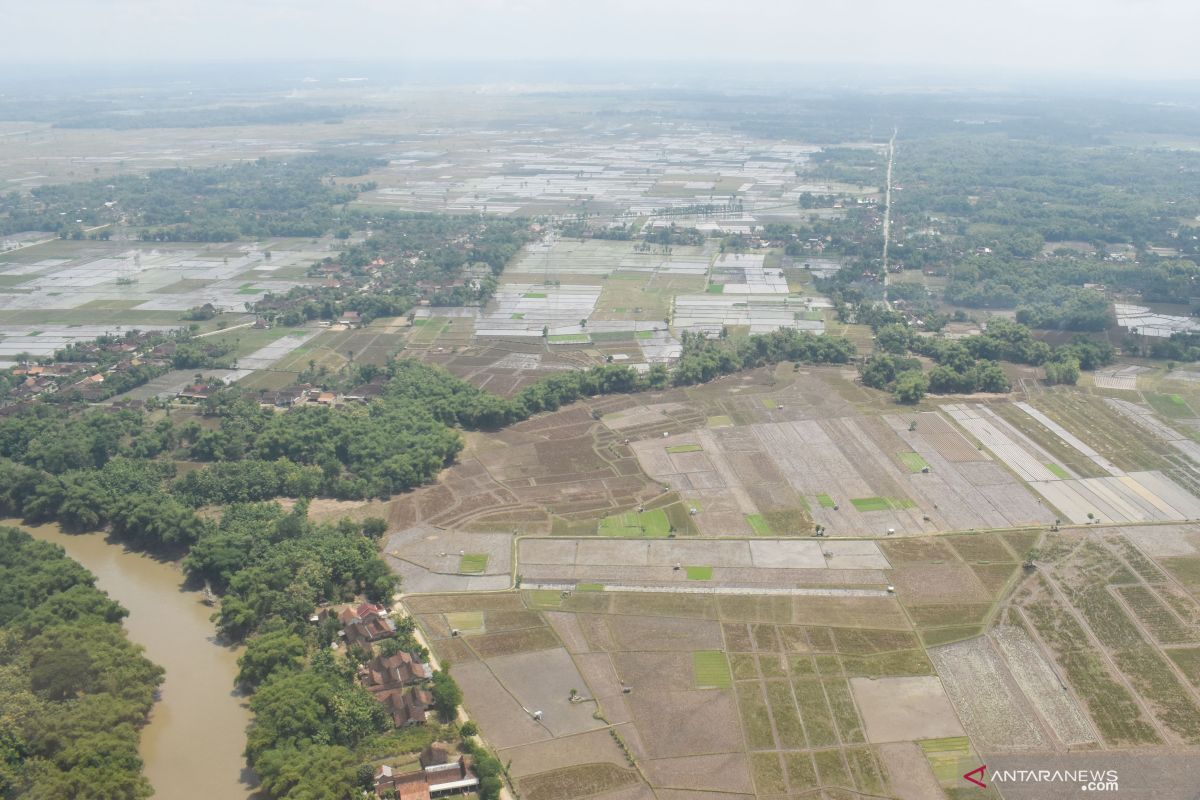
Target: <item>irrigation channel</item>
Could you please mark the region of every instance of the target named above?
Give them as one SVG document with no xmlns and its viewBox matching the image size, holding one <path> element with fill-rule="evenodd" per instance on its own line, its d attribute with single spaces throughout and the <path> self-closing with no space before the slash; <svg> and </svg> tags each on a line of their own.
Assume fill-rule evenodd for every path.
<svg viewBox="0 0 1200 800">
<path fill-rule="evenodd" d="M 3 520 L 3 524 L 22 528 L 38 539 L 61 545 L 68 555 L 96 575 L 98 586 L 130 612 L 124 624 L 131 639 L 145 647 L 147 657 L 167 670 L 160 695 L 142 732 L 140 754 L 157 800 L 235 800 L 252 796 L 255 777 L 246 768 L 242 752 L 250 716 L 244 699 L 233 692 L 238 651 L 217 643 L 210 609 L 203 604 L 199 592 L 183 589 L 183 576 L 176 563 L 160 561 L 109 542 L 103 533 L 65 534 L 55 525 L 28 526 L 14 520 Z"/>
</svg>

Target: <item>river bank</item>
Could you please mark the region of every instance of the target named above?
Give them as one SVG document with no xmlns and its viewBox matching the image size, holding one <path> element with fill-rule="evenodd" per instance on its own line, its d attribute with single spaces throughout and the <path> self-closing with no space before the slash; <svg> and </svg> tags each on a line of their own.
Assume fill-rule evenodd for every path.
<svg viewBox="0 0 1200 800">
<path fill-rule="evenodd" d="M 199 592 L 183 589 L 184 576 L 176 563 L 160 561 L 110 542 L 103 533 L 66 534 L 56 525 L 26 525 L 17 520 L 2 520 L 1 524 L 19 527 L 36 538 L 62 546 L 68 555 L 97 576 L 97 585 L 130 612 L 124 623 L 130 639 L 145 647 L 147 657 L 167 670 L 160 696 L 141 735 L 140 754 L 145 764 L 145 773 L 155 790 L 155 800 L 235 800 L 252 797 L 255 777 L 246 767 L 242 753 L 250 714 L 244 699 L 233 691 L 240 650 L 217 643 L 215 628 L 209 618 L 213 610 L 202 603 Z"/>
</svg>

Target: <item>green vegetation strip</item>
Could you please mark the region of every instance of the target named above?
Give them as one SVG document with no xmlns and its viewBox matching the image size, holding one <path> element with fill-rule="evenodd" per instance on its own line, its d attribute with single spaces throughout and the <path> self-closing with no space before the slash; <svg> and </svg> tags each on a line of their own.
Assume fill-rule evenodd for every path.
<svg viewBox="0 0 1200 800">
<path fill-rule="evenodd" d="M 702 451 L 703 447 L 698 444 L 682 444 L 667 447 L 666 451 L 671 454 L 685 453 Z"/>
<path fill-rule="evenodd" d="M 1069 473 L 1061 466 L 1052 462 L 1046 462 L 1045 467 L 1057 477 L 1064 480 L 1070 479 Z"/>
<path fill-rule="evenodd" d="M 461 612 L 451 612 L 445 614 L 447 624 L 453 629 L 464 631 L 482 630 L 484 627 L 484 616 L 482 611 L 465 611 Z"/>
<path fill-rule="evenodd" d="M 952 737 L 940 739 L 929 739 L 918 742 L 935 776 L 940 783 L 955 784 L 961 781 L 961 775 L 978 765 L 972 762 L 970 745 L 967 737 Z"/>
<path fill-rule="evenodd" d="M 756 535 L 763 536 L 772 536 L 773 532 L 768 522 L 762 514 L 753 514 L 751 515 L 746 515 L 746 519 Z"/>
<path fill-rule="evenodd" d="M 898 454 L 901 461 L 912 473 L 918 473 L 930 466 L 921 455 L 915 452 L 902 452 Z"/>
<path fill-rule="evenodd" d="M 818 503 L 822 508 L 833 509 L 836 505 L 835 501 L 827 494 L 821 493 L 816 495 Z"/>
<path fill-rule="evenodd" d="M 685 570 L 688 580 L 706 581 L 712 579 L 713 568 L 710 566 L 686 566 Z"/>
<path fill-rule="evenodd" d="M 875 497 L 851 499 L 851 503 L 858 511 L 863 512 L 890 510 L 900 510 L 914 507 L 915 503 L 907 498 Z"/>
<path fill-rule="evenodd" d="M 489 558 L 487 554 L 465 554 L 460 558 L 459 571 L 463 573 L 475 574 L 482 573 L 486 570 Z"/>
<path fill-rule="evenodd" d="M 666 538 L 671 531 L 671 524 L 664 509 L 652 509 L 644 512 L 628 512 L 603 518 L 599 524 L 598 531 L 601 536 L 628 538 Z"/>
<path fill-rule="evenodd" d="M 534 590 L 529 593 L 530 604 L 536 608 L 557 608 L 561 606 L 562 600 L 562 596 L 560 590 Z"/>
<path fill-rule="evenodd" d="M 698 651 L 693 653 L 693 665 L 695 686 L 702 688 L 728 688 L 732 686 L 732 680 L 728 663 L 724 653 L 718 650 Z"/>
</svg>

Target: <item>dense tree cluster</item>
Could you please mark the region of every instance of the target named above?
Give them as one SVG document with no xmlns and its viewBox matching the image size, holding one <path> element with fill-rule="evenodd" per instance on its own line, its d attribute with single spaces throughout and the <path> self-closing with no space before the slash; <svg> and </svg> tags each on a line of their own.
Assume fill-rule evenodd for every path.
<svg viewBox="0 0 1200 800">
<path fill-rule="evenodd" d="M 1077 337 L 1072 343 L 1055 348 L 1035 338 L 1026 326 L 1004 319 L 991 319 L 982 334 L 956 339 L 922 335 L 905 323 L 901 315 L 882 307 L 862 310 L 861 314 L 875 323 L 877 352 L 860 365 L 860 374 L 864 385 L 893 392 L 898 402 L 918 402 L 926 392 L 941 394 L 984 392 L 998 393 L 1010 391 L 1010 382 L 998 362 L 1005 361 L 1044 367 L 1047 383 L 1075 384 L 1082 368 L 1093 369 L 1112 362 L 1116 354 L 1109 344 Z M 927 357 L 936 363 L 926 374 L 919 360 L 907 356 L 911 353 Z"/>
<path fill-rule="evenodd" d="M 317 524 L 307 518 L 307 503 L 301 500 L 286 514 L 277 504 L 232 505 L 226 509 L 218 525 L 206 527 L 184 560 L 185 574 L 208 581 L 223 597 L 217 620 L 220 632 L 238 641 L 265 625 L 280 624 L 302 627 L 316 605 L 364 596 L 375 602 L 388 602 L 397 585 L 397 579 L 379 555 L 376 540 L 365 534 L 363 525 L 346 519 L 336 524 Z"/>
<path fill-rule="evenodd" d="M 371 158 L 342 155 L 310 155 L 284 160 L 267 160 L 213 167 L 157 170 L 141 175 L 124 175 L 84 182 L 36 187 L 29 196 L 14 192 L 0 197 L 0 235 L 30 230 L 52 231 L 71 238 L 79 229 L 119 222 L 141 229 L 143 238 L 154 241 L 231 241 L 240 237 L 295 236 L 317 237 L 331 231 L 336 223 L 334 207 L 351 201 L 360 193 L 357 187 L 332 183 L 329 178 L 362 175 L 383 162 Z"/>
<path fill-rule="evenodd" d="M 1150 355 L 1155 358 L 1167 359 L 1177 361 L 1195 361 L 1200 360 L 1200 334 L 1194 333 L 1177 332 L 1172 334 L 1169 338 L 1154 338 L 1150 344 Z"/>
<path fill-rule="evenodd" d="M 139 734 L 162 678 L 162 670 L 144 657 L 141 648 L 129 642 L 120 623 L 127 612 L 94 586 L 94 577 L 54 545 L 33 540 L 28 534 L 12 528 L 0 528 L 0 797 L 75 798 L 82 800 L 138 800 L 151 795 L 151 787 L 142 775 L 138 747 Z"/>
<path fill-rule="evenodd" d="M 683 353 L 671 378 L 675 385 L 690 385 L 742 370 L 788 361 L 810 363 L 848 363 L 855 355 L 856 350 L 852 342 L 842 337 L 827 335 L 818 336 L 789 329 L 782 329 L 747 337 L 711 339 L 699 334 L 683 334 Z"/>
<path fill-rule="evenodd" d="M 289 326 L 317 319 L 335 319 L 346 311 L 356 311 L 366 323 L 377 317 L 405 315 L 420 299 L 436 306 L 485 303 L 497 287 L 496 276 L 532 234 L 527 220 L 392 212 L 367 213 L 350 209 L 343 216 L 343 222 L 372 232 L 365 240 L 349 244 L 335 257 L 331 257 L 312 267 L 312 277 L 336 277 L 338 286 L 299 286 L 282 295 L 267 295 L 255 306 L 258 312 Z"/>
</svg>

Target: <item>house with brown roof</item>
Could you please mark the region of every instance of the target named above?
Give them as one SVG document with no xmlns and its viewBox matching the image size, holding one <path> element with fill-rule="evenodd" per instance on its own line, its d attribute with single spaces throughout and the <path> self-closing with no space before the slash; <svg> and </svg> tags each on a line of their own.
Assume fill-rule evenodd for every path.
<svg viewBox="0 0 1200 800">
<path fill-rule="evenodd" d="M 396 628 L 386 609 L 380 606 L 364 602 L 358 606 L 347 608 L 338 613 L 337 617 L 342 626 L 344 637 L 348 644 L 356 644 L 369 650 L 371 644 L 382 639 L 394 636 Z"/>
<path fill-rule="evenodd" d="M 376 656 L 358 668 L 358 677 L 364 688 L 376 693 L 421 683 L 432 678 L 433 673 L 429 664 L 421 661 L 408 652 L 398 652 L 389 656 Z"/>
<path fill-rule="evenodd" d="M 419 686 L 406 689 L 392 689 L 377 693 L 376 696 L 384 705 L 391 717 L 395 727 L 400 728 L 425 724 L 434 703 L 432 692 Z"/>
<path fill-rule="evenodd" d="M 444 743 L 437 742 L 427 747 L 421 756 L 422 769 L 404 773 L 398 773 L 388 765 L 381 766 L 375 773 L 375 794 L 382 799 L 391 791 L 401 800 L 428 800 L 471 792 L 477 789 L 480 780 L 472 773 L 470 757 L 459 754 Z"/>
<path fill-rule="evenodd" d="M 390 791 L 398 800 L 431 800 L 428 782 L 423 771 L 416 771 L 404 773 L 396 773 L 390 765 L 383 765 L 377 771 L 375 777 L 375 791 L 378 798 L 385 798 Z"/>
<path fill-rule="evenodd" d="M 213 387 L 203 384 L 192 384 L 185 387 L 177 393 L 177 397 L 185 399 L 198 400 L 206 400 L 220 387 Z"/>
</svg>

